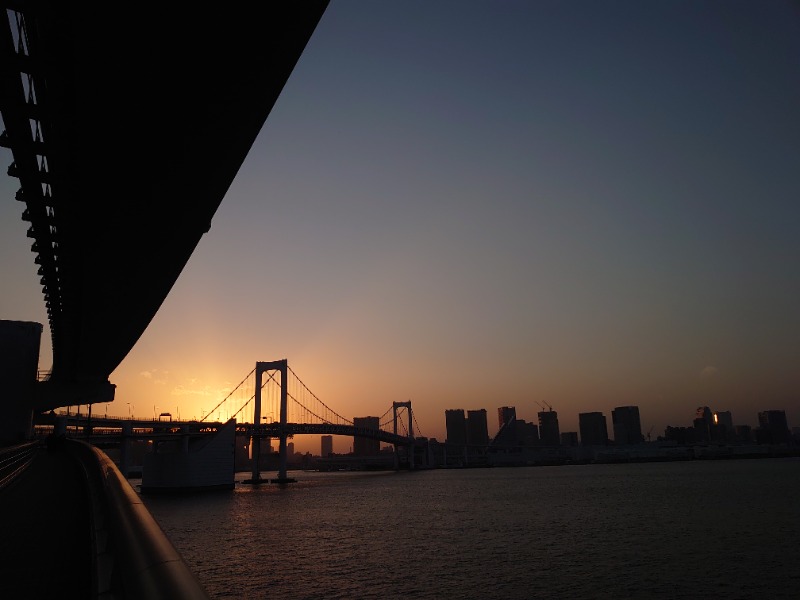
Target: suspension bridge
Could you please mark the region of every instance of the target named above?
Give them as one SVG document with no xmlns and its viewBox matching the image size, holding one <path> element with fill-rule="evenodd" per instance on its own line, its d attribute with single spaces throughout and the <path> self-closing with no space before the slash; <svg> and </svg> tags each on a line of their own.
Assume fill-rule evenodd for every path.
<svg viewBox="0 0 800 600">
<path fill-rule="evenodd" d="M 426 444 L 426 439 L 420 435 L 420 428 L 414 416 L 411 401 L 393 402 L 381 416 L 350 419 L 342 415 L 320 399 L 289 366 L 286 359 L 268 362 L 256 362 L 255 366 L 234 389 L 201 419 L 208 420 L 215 414 L 224 414 L 237 421 L 237 433 L 251 438 L 252 472 L 250 483 L 261 483 L 260 450 L 261 439 L 279 439 L 279 477 L 272 482 L 292 482 L 287 476 L 287 439 L 299 434 L 338 435 L 369 439 L 393 445 L 395 452 L 395 466 L 399 464 L 401 450 L 405 451 L 410 469 L 415 467 L 415 448 Z"/>
<path fill-rule="evenodd" d="M 83 439 L 99 447 L 119 447 L 121 467 L 125 474 L 130 466 L 127 445 L 132 439 L 149 440 L 155 444 L 154 450 L 161 444 L 171 445 L 178 440 L 188 443 L 189 439 L 212 436 L 231 426 L 235 426 L 235 437 L 249 439 L 252 476 L 246 483 L 286 483 L 295 481 L 287 477 L 287 440 L 297 435 L 336 435 L 354 438 L 354 456 L 365 458 L 379 454 L 381 442 L 394 446 L 394 464 L 396 469 L 402 463 L 412 470 L 427 460 L 428 439 L 422 435 L 410 401 L 392 402 L 381 415 L 347 418 L 321 400 L 290 367 L 286 359 L 267 362 L 256 362 L 254 368 L 219 403 L 197 420 L 181 421 L 154 416 L 152 421 L 128 417 L 98 416 L 87 414 L 40 414 L 34 421 L 40 437 L 52 432 Z M 278 439 L 278 477 L 267 480 L 261 477 L 262 441 L 266 440 Z"/>
</svg>

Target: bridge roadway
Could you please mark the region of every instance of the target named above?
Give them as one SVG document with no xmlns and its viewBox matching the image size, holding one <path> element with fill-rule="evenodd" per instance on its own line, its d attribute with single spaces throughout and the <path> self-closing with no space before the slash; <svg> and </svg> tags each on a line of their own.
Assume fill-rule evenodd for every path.
<svg viewBox="0 0 800 600">
<path fill-rule="evenodd" d="M 348 425 L 340 425 L 324 423 L 320 424 L 307 424 L 287 423 L 283 429 L 279 422 L 257 426 L 249 425 L 243 425 L 241 431 L 263 437 L 278 438 L 283 430 L 288 436 L 303 434 L 332 435 L 339 435 L 353 437 L 361 437 L 379 440 L 383 442 L 395 445 L 408 445 L 412 443 L 416 445 L 424 445 L 427 441 L 422 438 L 416 438 L 412 440 L 408 437 L 394 434 L 386 431 Z"/>
<path fill-rule="evenodd" d="M 168 421 L 98 417 L 89 418 L 88 415 L 66 415 L 44 414 L 36 417 L 36 427 L 46 426 L 56 428 L 58 419 L 63 419 L 66 429 L 83 431 L 83 436 L 98 441 L 106 440 L 117 444 L 122 437 L 143 439 L 152 438 L 166 439 L 187 436 L 202 436 L 215 433 L 224 424 L 220 422 L 186 421 Z M 411 441 L 408 436 L 398 435 L 390 432 L 368 428 L 328 423 L 309 424 L 297 423 L 287 423 L 283 428 L 278 421 L 255 426 L 248 423 L 237 424 L 236 431 L 238 435 L 249 437 L 254 435 L 260 438 L 280 438 L 283 432 L 288 437 L 296 435 L 336 435 L 374 439 L 389 444 L 407 446 L 410 442 L 417 446 L 422 446 L 427 442 L 426 438 L 415 438 Z"/>
</svg>

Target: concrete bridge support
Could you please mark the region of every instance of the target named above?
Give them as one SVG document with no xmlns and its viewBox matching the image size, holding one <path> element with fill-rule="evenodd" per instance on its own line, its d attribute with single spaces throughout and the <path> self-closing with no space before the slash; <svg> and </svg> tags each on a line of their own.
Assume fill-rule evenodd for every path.
<svg viewBox="0 0 800 600">
<path fill-rule="evenodd" d="M 122 422 L 122 435 L 120 441 L 120 470 L 124 477 L 129 477 L 131 468 L 132 457 L 131 456 L 131 438 L 133 430 L 131 422 Z"/>
<path fill-rule="evenodd" d="M 0 446 L 12 445 L 32 438 L 33 408 L 36 389 L 41 336 L 43 329 L 42 324 L 35 322 L 0 320 L 0 408 L 2 415 L 0 422 Z"/>
<path fill-rule="evenodd" d="M 255 372 L 255 392 L 254 429 L 258 429 L 261 422 L 261 401 L 262 375 L 269 371 L 279 371 L 281 379 L 280 412 L 279 447 L 279 468 L 278 477 L 269 481 L 273 483 L 289 483 L 297 481 L 287 476 L 287 419 L 288 413 L 287 406 L 288 362 L 286 358 L 278 361 L 262 362 L 257 362 Z M 255 484 L 262 482 L 260 471 L 260 437 L 256 433 L 251 438 L 252 468 L 252 476 L 250 482 Z"/>
<path fill-rule="evenodd" d="M 398 408 L 407 408 L 408 418 L 408 428 L 407 428 L 409 437 L 408 452 L 409 468 L 413 470 L 415 468 L 414 461 L 414 448 L 413 417 L 411 401 L 405 402 L 393 402 L 393 431 L 395 435 L 398 435 L 397 426 L 397 414 Z M 395 469 L 399 469 L 399 461 L 397 444 L 395 444 Z"/>
</svg>

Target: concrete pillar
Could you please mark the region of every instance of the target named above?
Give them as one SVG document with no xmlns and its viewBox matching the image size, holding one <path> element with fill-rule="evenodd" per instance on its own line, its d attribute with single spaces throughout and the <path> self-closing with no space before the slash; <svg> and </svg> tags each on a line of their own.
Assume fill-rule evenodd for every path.
<svg viewBox="0 0 800 600">
<path fill-rule="evenodd" d="M 131 466 L 131 460 L 130 439 L 132 435 L 132 423 L 128 421 L 122 423 L 122 429 L 120 443 L 120 470 L 124 477 L 128 478 Z"/>
<path fill-rule="evenodd" d="M 287 480 L 287 436 L 286 432 L 287 418 L 288 372 L 288 363 L 285 359 L 279 362 L 279 370 L 281 375 L 280 412 L 280 434 L 279 445 L 280 467 L 278 475 L 278 480 Z"/>
<path fill-rule="evenodd" d="M 255 381 L 256 387 L 255 394 L 254 427 L 256 431 L 260 428 L 261 414 L 261 396 L 262 376 L 263 372 L 279 370 L 281 376 L 281 394 L 279 444 L 279 458 L 280 462 L 278 478 L 270 481 L 274 483 L 286 483 L 296 481 L 287 477 L 287 428 L 288 362 L 285 358 L 279 361 L 263 362 L 257 362 L 255 371 L 256 377 Z M 253 463 L 251 483 L 260 483 L 260 465 L 258 461 L 260 457 L 260 438 L 254 434 L 251 438 L 251 451 L 253 455 Z"/>
<path fill-rule="evenodd" d="M 16 444 L 32 438 L 33 432 L 33 412 L 32 408 L 37 380 L 41 336 L 43 329 L 42 324 L 34 322 L 0 320 L 0 416 L 0 446 Z"/>
<path fill-rule="evenodd" d="M 411 403 L 409 400 L 407 407 L 408 411 L 408 429 L 410 441 L 409 446 L 409 467 L 412 471 L 415 467 L 415 446 L 414 441 L 413 418 Z"/>
<path fill-rule="evenodd" d="M 395 471 L 399 470 L 399 453 L 398 444 L 394 442 L 394 469 Z M 397 434 L 397 404 L 393 402 L 393 432 L 396 437 Z"/>
<path fill-rule="evenodd" d="M 260 482 L 260 438 L 257 434 L 257 430 L 260 426 L 261 418 L 261 401 L 262 371 L 257 362 L 255 373 L 255 399 L 253 433 L 251 436 L 251 479 L 254 484 Z"/>
</svg>

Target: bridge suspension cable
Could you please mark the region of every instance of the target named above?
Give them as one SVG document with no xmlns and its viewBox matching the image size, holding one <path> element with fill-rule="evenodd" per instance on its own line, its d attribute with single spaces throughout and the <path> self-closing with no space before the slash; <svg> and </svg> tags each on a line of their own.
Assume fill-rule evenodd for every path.
<svg viewBox="0 0 800 600">
<path fill-rule="evenodd" d="M 292 401 L 286 408 L 286 422 L 300 424 L 342 425 L 353 426 L 354 421 L 341 415 L 320 399 L 287 364 L 285 371 L 287 381 L 281 381 L 278 377 L 280 370 L 266 370 L 262 372 L 266 375 L 260 387 L 267 392 L 261 394 L 261 418 L 268 423 L 275 423 L 281 413 L 281 388 L 285 386 L 285 398 Z M 255 388 L 257 366 L 250 371 L 239 384 L 208 412 L 200 421 L 208 421 L 222 406 L 227 406 L 226 412 L 230 418 L 236 418 L 242 422 L 248 421 L 239 417 L 247 406 L 254 406 L 254 400 L 257 394 Z M 388 433 L 395 433 L 395 420 L 399 421 L 403 435 L 409 436 L 409 424 L 405 422 L 408 414 L 412 419 L 415 431 L 421 436 L 421 428 L 410 406 L 398 406 L 402 403 L 393 403 L 378 419 L 378 429 Z M 237 391 L 241 393 L 238 401 L 233 398 Z M 244 386 L 248 381 L 252 381 L 251 387 Z M 255 421 L 254 413 L 251 421 Z"/>
<path fill-rule="evenodd" d="M 256 395 L 254 391 L 253 393 L 231 417 L 234 418 L 240 414 L 254 399 Z M 261 387 L 262 389 L 271 381 L 275 381 L 275 377 L 276 373 L 269 373 L 267 379 L 262 383 Z M 255 371 L 251 371 L 251 375 L 252 373 Z"/>
<path fill-rule="evenodd" d="M 422 433 L 420 427 L 416 418 L 416 414 L 412 412 L 412 416 L 415 426 L 415 431 L 417 432 L 417 436 L 424 437 L 425 437 Z"/>
<path fill-rule="evenodd" d="M 236 387 L 220 402 L 205 415 L 201 417 L 201 422 L 204 421 L 218 409 L 242 386 L 255 371 L 255 366 Z M 244 406 L 242 406 L 235 414 L 241 411 Z"/>
<path fill-rule="evenodd" d="M 403 435 L 408 436 L 408 430 L 406 427 L 405 423 L 402 419 L 398 419 L 399 424 L 402 429 Z"/>
<path fill-rule="evenodd" d="M 383 419 L 393 410 L 393 406 L 390 406 L 383 415 L 379 416 L 379 428 L 383 429 L 384 427 L 388 428 L 389 424 L 393 424 L 393 417 L 385 420 Z"/>
<path fill-rule="evenodd" d="M 342 416 L 332 409 L 316 396 L 291 368 L 287 365 L 288 371 L 293 375 L 295 379 L 302 387 L 305 390 L 311 395 L 314 400 L 320 404 L 329 412 L 337 418 L 341 422 L 352 425 L 352 421 Z M 334 423 L 333 421 L 322 417 L 314 413 L 303 404 L 294 396 L 290 396 L 294 401 L 310 413 L 324 422 Z"/>
</svg>

